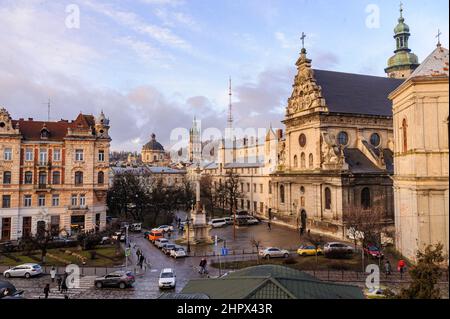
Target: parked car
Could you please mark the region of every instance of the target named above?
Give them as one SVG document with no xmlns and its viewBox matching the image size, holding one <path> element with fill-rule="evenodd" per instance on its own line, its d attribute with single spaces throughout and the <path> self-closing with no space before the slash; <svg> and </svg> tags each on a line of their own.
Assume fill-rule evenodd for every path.
<svg viewBox="0 0 450 319">
<path fill-rule="evenodd" d="M 156 244 L 154 245 L 160 249 L 162 249 L 165 245 L 169 243 L 169 240 L 165 238 L 160 238 L 156 240 L 154 244 Z"/>
<path fill-rule="evenodd" d="M 371 258 L 382 259 L 384 258 L 384 255 L 379 248 L 373 245 L 370 245 L 366 247 L 365 246 L 364 251 L 367 255 L 373 257 Z"/>
<path fill-rule="evenodd" d="M 184 248 L 179 246 L 176 246 L 175 248 L 170 251 L 170 256 L 176 259 L 179 258 L 187 257 L 187 254 Z"/>
<path fill-rule="evenodd" d="M 158 228 L 155 228 L 164 232 L 167 232 L 175 230 L 173 229 L 175 228 L 171 225 L 163 225 L 159 226 Z"/>
<path fill-rule="evenodd" d="M 111 236 L 112 239 L 116 241 L 119 240 L 120 240 L 120 239 L 123 235 L 124 234 L 120 231 L 116 232 Z"/>
<path fill-rule="evenodd" d="M 213 227 L 214 228 L 218 228 L 226 226 L 227 224 L 226 220 L 223 218 L 219 219 L 212 219 L 209 223 L 209 225 Z"/>
<path fill-rule="evenodd" d="M 100 243 L 102 245 L 107 245 L 112 243 L 112 238 L 105 236 L 106 237 L 102 237 L 102 239 Z"/>
<path fill-rule="evenodd" d="M 150 235 L 150 231 L 145 231 L 144 234 L 144 238 L 148 239 L 149 233 Z"/>
<path fill-rule="evenodd" d="M 16 277 L 24 277 L 28 279 L 29 278 L 41 275 L 43 271 L 42 270 L 41 266 L 37 264 L 33 264 L 29 263 L 30 264 L 25 264 L 14 267 L 5 271 L 4 272 L 3 274 L 5 278 Z"/>
<path fill-rule="evenodd" d="M 290 254 L 289 251 L 280 249 L 275 247 L 270 247 L 262 250 L 260 250 L 259 255 L 264 258 L 268 259 L 273 258 L 288 258 Z"/>
<path fill-rule="evenodd" d="M 324 254 L 327 256 L 335 255 L 340 254 L 348 255 L 354 253 L 354 248 L 351 246 L 344 243 L 336 242 L 331 242 L 324 245 Z"/>
<path fill-rule="evenodd" d="M 176 286 L 176 276 L 174 272 L 171 268 L 166 268 L 161 271 L 159 279 L 159 288 L 162 289 L 174 289 Z"/>
<path fill-rule="evenodd" d="M 301 256 L 310 256 L 323 255 L 323 250 L 319 247 L 315 248 L 317 247 L 310 245 L 301 245 L 297 251 L 297 254 Z"/>
<path fill-rule="evenodd" d="M 129 230 L 132 232 L 141 232 L 142 230 L 142 223 L 135 223 L 131 225 Z"/>
<path fill-rule="evenodd" d="M 158 239 L 163 238 L 164 238 L 164 236 L 163 231 L 159 230 L 152 230 L 149 234 L 147 239 L 153 243 Z"/>
<path fill-rule="evenodd" d="M 162 252 L 165 254 L 170 256 L 172 248 L 173 249 L 175 249 L 176 245 L 174 244 L 172 244 L 168 243 L 167 245 L 166 243 L 162 249 Z"/>
<path fill-rule="evenodd" d="M 9 282 L 0 280 L 0 299 L 24 299 L 22 295 L 23 295 L 24 291 L 17 291 L 16 287 Z"/>
<path fill-rule="evenodd" d="M 132 287 L 133 283 L 135 282 L 135 278 L 131 271 L 116 271 L 105 276 L 96 278 L 94 282 L 95 286 L 96 287 L 100 289 L 100 288 L 107 287 L 117 287 L 121 289 L 124 289 L 128 287 Z"/>
<path fill-rule="evenodd" d="M 250 225 L 254 225 L 259 224 L 260 221 L 254 217 L 249 217 L 247 220 L 247 224 Z"/>
<path fill-rule="evenodd" d="M 224 219 L 227 225 L 233 225 L 234 223 L 234 217 L 225 217 Z"/>
</svg>

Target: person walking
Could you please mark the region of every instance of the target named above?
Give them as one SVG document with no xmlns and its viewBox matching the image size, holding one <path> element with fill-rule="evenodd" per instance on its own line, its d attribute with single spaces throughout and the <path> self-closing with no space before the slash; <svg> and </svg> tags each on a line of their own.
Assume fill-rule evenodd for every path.
<svg viewBox="0 0 450 319">
<path fill-rule="evenodd" d="M 399 273 L 400 271 L 400 278 L 403 279 L 403 275 L 405 271 L 406 265 L 405 261 L 402 259 L 400 260 L 399 261 L 397 266 Z"/>
<path fill-rule="evenodd" d="M 267 226 L 268 226 L 268 230 L 271 231 L 271 222 L 269 219 Z"/>
<path fill-rule="evenodd" d="M 384 267 L 385 265 L 385 272 L 386 276 L 389 276 L 391 273 L 391 265 L 389 261 L 390 260 L 386 260 Z"/>
<path fill-rule="evenodd" d="M 203 257 L 199 265 L 200 266 L 200 270 L 199 273 L 202 274 L 207 274 L 206 266 L 207 264 L 207 260 L 204 258 Z"/>
<path fill-rule="evenodd" d="M 50 274 L 52 283 L 56 282 L 55 281 L 56 274 L 56 270 L 54 266 L 51 268 Z"/>
<path fill-rule="evenodd" d="M 145 259 L 144 255 L 141 254 L 139 258 L 139 265 L 142 271 L 143 267 L 143 264 L 145 260 Z"/>
<path fill-rule="evenodd" d="M 48 299 L 49 294 L 50 290 L 50 284 L 46 284 L 45 289 L 44 287 L 44 291 L 45 299 Z"/>
<path fill-rule="evenodd" d="M 61 291 L 62 293 L 66 293 L 68 290 L 67 280 L 68 278 L 68 274 L 69 273 L 65 272 L 64 273 L 61 286 Z"/>
<path fill-rule="evenodd" d="M 62 281 L 62 277 L 60 276 L 58 276 L 57 281 L 58 291 L 61 292 Z"/>
</svg>

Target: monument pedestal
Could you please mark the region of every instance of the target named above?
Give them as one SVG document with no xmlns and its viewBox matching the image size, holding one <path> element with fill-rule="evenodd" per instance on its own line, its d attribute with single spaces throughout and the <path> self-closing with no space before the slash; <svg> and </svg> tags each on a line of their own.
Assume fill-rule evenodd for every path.
<svg viewBox="0 0 450 319">
<path fill-rule="evenodd" d="M 206 219 L 206 211 L 204 211 L 198 203 L 196 208 L 191 211 L 192 221 L 189 225 L 189 227 L 184 229 L 184 238 L 183 242 L 186 243 L 188 242 L 188 236 L 189 238 L 189 243 L 193 245 L 208 244 L 212 244 L 213 242 L 212 237 L 211 239 L 210 231 L 212 227 L 207 224 Z"/>
</svg>

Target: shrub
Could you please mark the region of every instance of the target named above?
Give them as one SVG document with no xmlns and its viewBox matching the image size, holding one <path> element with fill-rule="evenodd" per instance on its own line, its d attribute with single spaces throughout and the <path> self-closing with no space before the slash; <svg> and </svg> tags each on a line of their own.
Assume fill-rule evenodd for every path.
<svg viewBox="0 0 450 319">
<path fill-rule="evenodd" d="M 283 262 L 283 264 L 289 265 L 296 264 L 297 262 L 297 260 L 293 257 L 288 257 L 290 258 L 286 258 Z"/>
<path fill-rule="evenodd" d="M 330 251 L 325 254 L 325 257 L 331 259 L 350 259 L 353 257 L 353 253 L 351 253 L 343 251 L 339 251 L 335 250 L 336 251 Z"/>
</svg>

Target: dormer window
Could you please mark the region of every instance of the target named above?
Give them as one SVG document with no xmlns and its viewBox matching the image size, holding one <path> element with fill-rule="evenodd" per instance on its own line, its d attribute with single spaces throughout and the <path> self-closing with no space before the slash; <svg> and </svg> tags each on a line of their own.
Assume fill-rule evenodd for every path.
<svg viewBox="0 0 450 319">
<path fill-rule="evenodd" d="M 48 129 L 44 126 L 44 127 L 41 131 L 41 139 L 48 139 L 50 137 L 50 133 Z"/>
</svg>

